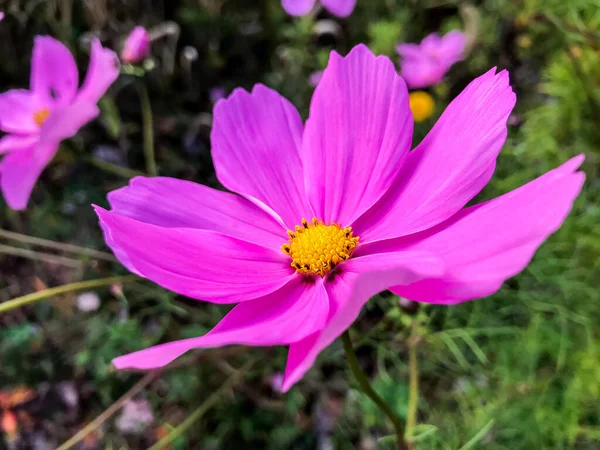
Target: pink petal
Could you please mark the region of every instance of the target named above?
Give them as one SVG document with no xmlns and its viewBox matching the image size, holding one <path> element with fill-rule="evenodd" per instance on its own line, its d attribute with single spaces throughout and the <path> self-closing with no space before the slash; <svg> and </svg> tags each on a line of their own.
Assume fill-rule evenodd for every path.
<svg viewBox="0 0 600 450">
<path fill-rule="evenodd" d="M 436 33 L 431 33 L 422 40 L 420 44 L 421 49 L 425 52 L 432 54 L 436 54 L 440 48 L 442 44 L 442 38 Z"/>
<path fill-rule="evenodd" d="M 496 74 L 493 69 L 472 82 L 448 107 L 431 131 L 417 148 L 410 153 L 402 175 L 394 188 L 390 190 L 381 202 L 354 225 L 356 232 L 361 238 L 361 242 L 366 242 L 403 236 L 430 228 L 454 215 L 486 185 L 494 172 L 496 158 L 505 142 L 507 133 L 506 122 L 515 102 L 515 96 L 510 87 L 507 71 Z"/>
<path fill-rule="evenodd" d="M 72 102 L 77 91 L 78 85 L 78 73 L 75 61 L 69 49 L 59 41 L 49 36 L 36 36 L 33 49 L 31 75 L 31 89 L 40 100 L 46 105 L 65 106 Z"/>
<path fill-rule="evenodd" d="M 214 108 L 214 123 L 211 135 L 213 160 L 219 181 L 227 188 L 246 197 L 277 218 L 289 229 L 300 223 L 302 218 L 309 218 L 313 216 L 304 191 L 301 160 L 299 151 L 302 137 L 302 122 L 298 113 L 290 103 L 276 92 L 262 85 L 256 85 L 250 93 L 237 88 L 228 99 L 219 101 Z"/>
<path fill-rule="evenodd" d="M 284 9 L 289 15 L 296 16 L 302 16 L 306 15 L 311 12 L 314 7 L 316 0 L 282 0 L 282 5 Z"/>
<path fill-rule="evenodd" d="M 63 140 L 73 137 L 79 130 L 83 126 L 98 116 L 99 110 L 97 106 L 93 103 L 78 101 L 67 106 L 53 111 L 46 121 L 42 125 L 40 137 L 41 142 L 58 143 Z"/>
<path fill-rule="evenodd" d="M 334 222 L 349 225 L 376 202 L 393 183 L 410 149 L 413 126 L 412 114 L 409 108 L 407 88 L 403 80 L 398 76 L 392 63 L 387 57 L 375 57 L 365 45 L 358 45 L 344 58 L 333 52 L 312 100 L 303 140 L 303 159 L 308 195 L 317 217 L 327 223 Z"/>
<path fill-rule="evenodd" d="M 150 178 L 136 177 L 130 181 L 130 185 L 109 193 L 108 200 L 114 212 L 150 224 L 171 228 L 177 227 L 213 230 L 243 240 L 275 249 L 279 249 L 288 239 L 285 229 L 266 213 L 243 197 L 209 188 L 193 182 L 163 177 Z"/>
<path fill-rule="evenodd" d="M 411 89 L 423 88 L 440 83 L 446 73 L 453 64 L 462 59 L 466 41 L 465 35 L 461 31 L 455 30 L 450 32 L 441 39 L 435 32 L 424 38 L 420 45 L 410 44 L 399 44 L 396 49 L 402 57 L 400 74 Z"/>
<path fill-rule="evenodd" d="M 128 253 L 128 248 L 122 249 L 117 242 L 112 236 L 110 226 L 106 223 L 100 218 L 99 223 L 103 233 L 105 242 L 107 246 L 111 249 L 113 253 L 120 263 L 124 266 L 131 272 L 139 276 L 146 277 L 136 269 Z"/>
<path fill-rule="evenodd" d="M 35 134 L 39 133 L 39 127 L 34 120 L 34 115 L 38 110 L 42 108 L 33 94 L 26 90 L 17 89 L 10 90 L 0 95 L 0 129 L 5 132 L 9 133 L 30 134 Z"/>
<path fill-rule="evenodd" d="M 275 291 L 285 284 L 295 273 L 289 264 L 289 257 L 279 250 L 273 250 L 212 231 L 187 228 L 167 228 L 146 223 L 95 207 L 105 234 L 106 240 L 122 263 L 139 274 L 170 290 L 186 296 L 216 303 L 234 303 L 258 298 Z"/>
<path fill-rule="evenodd" d="M 464 33 L 458 30 L 453 30 L 446 34 L 441 40 L 439 51 L 439 57 L 447 69 L 451 66 L 462 59 L 467 39 Z"/>
<path fill-rule="evenodd" d="M 448 68 L 435 56 L 438 52 L 441 42 L 439 38 L 435 33 L 425 38 L 422 44 L 415 44 L 401 43 L 395 48 L 401 57 L 400 66 L 401 67 L 400 74 L 407 84 L 409 88 L 414 89 L 422 88 L 437 84 L 441 81 Z"/>
<path fill-rule="evenodd" d="M 22 210 L 26 208 L 30 196 L 35 183 L 43 170 L 57 150 L 57 146 L 41 145 L 35 145 L 21 149 L 16 149 L 5 156 L 0 163 L 0 187 L 6 202 L 11 209 L 16 210 Z"/>
<path fill-rule="evenodd" d="M 339 17 L 348 17 L 353 11 L 356 5 L 356 0 L 321 0 L 322 5 L 330 12 L 335 15 Z"/>
<path fill-rule="evenodd" d="M 108 89 L 117 78 L 120 70 L 120 63 L 116 53 L 109 49 L 103 48 L 99 40 L 95 38 L 91 44 L 91 50 L 89 66 L 85 79 L 78 95 L 78 100 L 93 103 L 97 103 L 101 97 L 105 94 Z"/>
<path fill-rule="evenodd" d="M 440 259 L 426 252 L 410 251 L 384 254 L 373 254 L 348 260 L 340 266 L 342 273 L 326 284 L 330 305 L 329 319 L 323 331 L 309 336 L 302 341 L 290 345 L 283 389 L 285 392 L 304 375 L 313 364 L 318 354 L 344 332 L 357 318 L 364 304 L 375 294 L 397 283 L 407 285 L 421 279 L 443 275 L 444 267 Z"/>
<path fill-rule="evenodd" d="M 567 216 L 575 199 L 581 190 L 585 177 L 582 172 L 575 172 L 585 157 L 581 155 L 572 159 L 558 168 L 519 188 L 493 200 L 465 209 L 449 220 L 428 231 L 399 240 L 394 244 L 387 243 L 388 247 L 401 248 L 433 252 L 444 260 L 450 271 L 442 277 L 437 277 L 394 289 L 397 294 L 412 300 L 430 303 L 451 304 L 490 295 L 499 289 L 504 280 L 515 275 L 524 269 L 545 239 L 559 228 Z"/>
<path fill-rule="evenodd" d="M 121 55 L 122 60 L 129 63 L 136 63 L 142 61 L 148 57 L 150 48 L 150 36 L 147 30 L 141 26 L 136 26 L 126 39 Z"/>
<path fill-rule="evenodd" d="M 397 45 L 396 50 L 400 56 L 404 59 L 409 58 L 414 59 L 421 58 L 423 53 L 421 49 L 420 45 L 416 44 L 406 43 L 401 43 Z"/>
<path fill-rule="evenodd" d="M 440 83 L 447 70 L 447 68 L 434 58 L 425 55 L 419 58 L 406 58 L 402 60 L 401 65 L 400 75 L 405 81 L 407 85 L 410 89 L 419 89 L 435 85 Z"/>
<path fill-rule="evenodd" d="M 9 134 L 4 136 L 0 140 L 0 155 L 6 153 L 10 152 L 14 150 L 18 150 L 31 147 L 35 145 L 39 140 L 39 136 L 35 135 L 25 135 Z"/>
<path fill-rule="evenodd" d="M 320 342 L 321 332 L 316 332 L 300 341 L 292 344 L 289 347 L 283 383 L 281 387 L 281 392 L 286 392 L 304 376 L 313 366 L 320 352 L 328 346 Z"/>
<path fill-rule="evenodd" d="M 301 277 L 295 277 L 288 284 L 277 291 L 262 298 L 242 303 L 233 308 L 217 326 L 204 336 L 164 344 L 117 358 L 112 362 L 117 369 L 151 369 L 161 367 L 169 363 L 187 351 L 196 348 L 210 348 L 236 344 L 259 346 L 284 345 L 301 340 L 305 337 L 323 328 L 328 315 L 328 298 L 321 279 L 309 284 Z"/>
</svg>

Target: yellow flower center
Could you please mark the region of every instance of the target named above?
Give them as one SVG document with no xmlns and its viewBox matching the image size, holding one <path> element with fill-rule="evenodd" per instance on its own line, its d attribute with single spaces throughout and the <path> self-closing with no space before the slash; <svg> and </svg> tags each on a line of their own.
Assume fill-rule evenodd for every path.
<svg viewBox="0 0 600 450">
<path fill-rule="evenodd" d="M 36 124 L 41 127 L 50 114 L 50 110 L 48 108 L 44 108 L 35 112 L 33 115 L 33 119 Z"/>
<path fill-rule="evenodd" d="M 410 93 L 409 98 L 409 103 L 415 122 L 421 122 L 429 118 L 433 114 L 435 107 L 435 103 L 433 97 L 428 93 L 424 91 L 415 91 Z"/>
<path fill-rule="evenodd" d="M 327 225 L 317 219 L 313 218 L 311 223 L 302 218 L 302 226 L 296 226 L 294 231 L 288 231 L 290 243 L 286 243 L 281 247 L 284 252 L 292 258 L 291 266 L 299 273 L 312 274 L 323 276 L 335 268 L 337 264 L 348 259 L 355 249 L 360 237 L 354 237 L 351 227 L 342 228 L 338 223 Z"/>
</svg>

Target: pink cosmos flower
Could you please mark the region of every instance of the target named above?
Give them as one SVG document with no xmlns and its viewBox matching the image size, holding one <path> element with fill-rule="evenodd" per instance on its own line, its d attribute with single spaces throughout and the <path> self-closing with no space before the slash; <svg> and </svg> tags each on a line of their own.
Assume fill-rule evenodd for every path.
<svg viewBox="0 0 600 450">
<path fill-rule="evenodd" d="M 60 42 L 48 36 L 36 36 L 32 56 L 30 90 L 12 89 L 0 95 L 0 130 L 7 133 L 0 141 L 0 154 L 6 154 L 0 163 L 0 186 L 6 202 L 12 209 L 20 210 L 25 208 L 34 185 L 41 172 L 57 151 L 59 142 L 76 134 L 79 129 L 100 114 L 96 104 L 119 74 L 119 62 L 115 53 L 102 47 L 98 39 L 92 42 L 88 72 L 82 86 L 78 90 L 78 73 L 75 61 L 69 50 Z"/>
<path fill-rule="evenodd" d="M 472 82 L 448 107 L 424 141 L 410 152 L 413 124 L 406 86 L 387 57 L 375 57 L 364 45 L 357 46 L 344 58 L 334 52 L 312 99 L 309 117 L 304 126 L 296 109 L 276 92 L 258 84 L 250 93 L 239 88 L 215 106 L 212 151 L 217 176 L 224 186 L 238 195 L 175 179 L 138 177 L 108 196 L 112 211 L 96 207 L 107 242 L 121 262 L 132 271 L 182 295 L 215 303 L 238 303 L 215 328 L 204 336 L 168 343 L 117 358 L 113 364 L 119 369 L 150 369 L 164 366 L 190 349 L 239 344 L 259 346 L 290 345 L 282 390 L 287 391 L 310 368 L 318 354 L 352 324 L 369 298 L 388 287 L 402 297 L 421 302 L 451 304 L 490 295 L 527 265 L 539 245 L 562 224 L 582 186 L 584 175 L 576 170 L 584 158 L 580 156 L 518 189 L 493 200 L 465 209 L 465 205 L 487 184 L 494 171 L 496 158 L 506 139 L 506 121 L 516 101 L 506 71 L 496 74 L 494 68 Z"/>
<path fill-rule="evenodd" d="M 319 0 L 323 7 L 331 13 L 339 17 L 348 17 L 353 11 L 356 4 L 356 0 Z M 307 15 L 314 7 L 317 1 L 318 0 L 282 0 L 282 5 L 287 13 L 293 16 L 300 16 Z"/>
<path fill-rule="evenodd" d="M 441 38 L 435 33 L 429 35 L 419 44 L 402 43 L 397 46 L 397 51 L 401 57 L 401 70 L 400 74 L 406 82 L 409 88 L 414 89 L 422 88 L 440 83 L 444 76 L 451 66 L 462 59 L 467 37 L 461 32 L 456 30 L 448 33 Z"/>
<path fill-rule="evenodd" d="M 124 44 L 121 54 L 121 58 L 124 62 L 131 63 L 137 63 L 142 61 L 148 57 L 150 48 L 150 36 L 146 29 L 141 26 L 137 26 L 132 31 L 127 38 Z"/>
<path fill-rule="evenodd" d="M 308 79 L 308 84 L 312 87 L 316 87 L 319 83 L 321 80 L 323 75 L 323 71 L 319 70 L 320 71 L 315 71 L 311 73 Z"/>
<path fill-rule="evenodd" d="M 270 386 L 273 391 L 277 393 L 281 393 L 282 391 L 282 387 L 284 380 L 284 374 L 280 372 L 277 372 L 270 376 Z"/>
<path fill-rule="evenodd" d="M 216 87 L 209 90 L 209 97 L 212 104 L 213 102 L 213 104 L 226 97 L 227 96 L 227 92 L 224 88 L 220 87 Z"/>
</svg>

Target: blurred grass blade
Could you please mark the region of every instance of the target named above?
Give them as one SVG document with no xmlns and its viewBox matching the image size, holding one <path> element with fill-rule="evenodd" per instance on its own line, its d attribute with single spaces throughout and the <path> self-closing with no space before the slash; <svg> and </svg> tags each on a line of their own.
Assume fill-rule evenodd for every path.
<svg viewBox="0 0 600 450">
<path fill-rule="evenodd" d="M 180 436 L 184 434 L 190 427 L 213 407 L 218 403 L 223 392 L 232 387 L 247 371 L 252 365 L 254 361 L 249 361 L 241 368 L 234 373 L 214 392 L 185 420 L 168 434 L 149 449 L 150 450 L 158 450 L 163 449 Z"/>
<path fill-rule="evenodd" d="M 115 284 L 120 284 L 142 280 L 136 275 L 126 275 L 77 282 L 43 290 L 13 299 L 9 301 L 0 304 L 0 314 L 16 308 L 21 307 L 39 300 L 45 299 L 52 296 L 65 293 Z"/>
<path fill-rule="evenodd" d="M 20 257 L 55 264 L 61 265 L 75 269 L 83 268 L 84 262 L 61 256 L 44 253 L 22 248 L 9 246 L 0 243 L 0 254 L 3 254 Z"/>
<path fill-rule="evenodd" d="M 0 229 L 0 237 L 28 244 L 41 246 L 66 252 L 75 253 L 91 257 L 92 258 L 115 262 L 116 258 L 112 255 L 108 253 L 71 244 L 63 243 L 22 234 L 6 230 Z"/>
<path fill-rule="evenodd" d="M 61 445 L 57 450 L 68 450 L 76 445 L 100 426 L 123 406 L 126 402 L 132 398 L 159 376 L 160 371 L 151 371 L 142 378 L 127 392 L 101 414 L 68 440 Z"/>
<path fill-rule="evenodd" d="M 493 426 L 496 420 L 492 419 L 471 439 L 463 446 L 458 450 L 469 450 L 473 448 L 478 443 L 483 439 Z"/>
</svg>

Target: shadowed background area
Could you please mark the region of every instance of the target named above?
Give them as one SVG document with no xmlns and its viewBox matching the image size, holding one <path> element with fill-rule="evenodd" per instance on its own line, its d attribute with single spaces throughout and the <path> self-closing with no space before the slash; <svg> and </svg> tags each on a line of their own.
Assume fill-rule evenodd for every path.
<svg viewBox="0 0 600 450">
<path fill-rule="evenodd" d="M 122 74 L 99 103 L 100 117 L 62 145 L 36 185 L 26 211 L 11 211 L 0 198 L 0 303 L 53 286 L 128 274 L 106 248 L 91 203 L 107 208 L 106 193 L 127 184 L 129 177 L 146 174 L 144 119 L 151 120 L 157 173 L 220 188 L 212 164 L 209 139 L 214 102 L 234 89 L 263 83 L 287 97 L 306 119 L 317 71 L 324 69 L 332 48 L 344 55 L 360 41 L 399 64 L 398 42 L 420 42 L 427 34 L 462 29 L 468 37 L 464 60 L 455 64 L 440 84 L 425 89 L 433 98 L 433 114 L 415 125 L 413 146 L 422 140 L 447 105 L 471 80 L 495 66 L 508 70 L 518 104 L 509 119 L 509 132 L 492 181 L 472 203 L 492 198 L 526 183 L 581 152 L 585 154 L 586 185 L 564 226 L 542 246 L 529 266 L 492 297 L 453 306 L 420 305 L 384 291 L 367 304 L 354 326 L 358 358 L 377 390 L 401 417 L 413 422 L 414 450 L 593 449 L 600 448 L 600 258 L 600 175 L 598 171 L 600 151 L 600 12 L 593 0 L 500 1 L 360 0 L 349 18 L 338 18 L 320 7 L 307 17 L 291 18 L 277 0 L 0 0 L 0 9 L 7 15 L 0 23 L 0 91 L 28 87 L 33 36 L 46 33 L 64 42 L 74 54 L 82 77 L 89 61 L 89 43 L 94 35 L 119 53 L 124 39 L 137 24 L 148 28 L 151 38 L 151 57 L 140 67 L 123 63 Z M 158 374 L 116 373 L 109 364 L 115 357 L 159 343 L 205 334 L 230 308 L 189 299 L 146 282 L 125 278 L 100 286 L 60 295 L 0 314 L 0 449 L 54 449 L 80 432 L 64 449 L 146 449 L 168 436 L 170 443 L 151 448 L 194 449 L 391 449 L 392 426 L 350 379 L 341 341 L 322 352 L 314 368 L 286 394 L 279 393 L 287 349 L 230 347 L 187 354 Z M 410 369 L 418 378 L 419 403 L 408 408 Z M 153 117 L 143 117 L 139 91 L 142 80 L 148 91 Z"/>
</svg>

